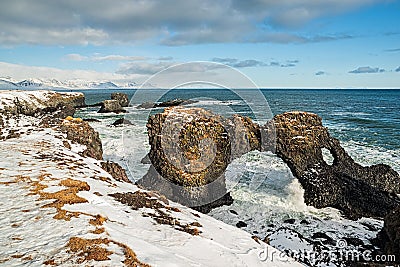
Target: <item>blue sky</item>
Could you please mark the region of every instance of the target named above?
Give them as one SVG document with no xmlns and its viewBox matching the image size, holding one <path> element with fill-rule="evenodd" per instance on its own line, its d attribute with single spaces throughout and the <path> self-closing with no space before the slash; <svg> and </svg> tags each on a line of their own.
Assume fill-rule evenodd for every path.
<svg viewBox="0 0 400 267">
<path fill-rule="evenodd" d="M 236 68 L 248 76 L 260 87 L 277 88 L 400 88 L 400 1 L 380 0 L 328 0 L 324 1 L 310 0 L 232 0 L 210 1 L 156 0 L 141 1 L 127 0 L 114 1 L 98 0 L 75 1 L 63 0 L 58 1 L 48 0 L 3 0 L 0 4 L 0 77 L 10 76 L 16 80 L 28 78 L 86 79 L 91 80 L 142 81 L 152 74 L 176 63 L 195 61 L 213 61 L 226 64 Z"/>
</svg>

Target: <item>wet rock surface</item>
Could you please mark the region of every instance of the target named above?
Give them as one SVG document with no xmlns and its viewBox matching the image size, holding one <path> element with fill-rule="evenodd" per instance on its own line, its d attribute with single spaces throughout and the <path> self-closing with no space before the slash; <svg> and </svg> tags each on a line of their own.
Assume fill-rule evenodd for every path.
<svg viewBox="0 0 400 267">
<path fill-rule="evenodd" d="M 174 100 L 170 100 L 158 103 L 150 102 L 145 102 L 139 105 L 138 104 L 138 108 L 148 109 L 151 108 L 171 107 L 176 106 L 180 106 L 187 105 L 199 102 L 195 100 L 176 99 L 172 99 Z"/>
<path fill-rule="evenodd" d="M 132 122 L 124 118 L 119 118 L 121 119 L 118 119 L 114 122 L 111 124 L 114 126 L 132 125 L 135 125 Z"/>
<path fill-rule="evenodd" d="M 179 195 L 193 206 L 190 200 L 216 194 L 210 192 L 212 182 L 223 176 L 226 167 L 232 160 L 252 150 L 271 151 L 286 162 L 294 175 L 300 182 L 305 191 L 304 197 L 306 204 L 317 208 L 332 207 L 339 209 L 352 220 L 364 217 L 382 218 L 400 204 L 400 200 L 395 193 L 400 193 L 400 177 L 390 166 L 382 164 L 365 167 L 358 164 L 350 157 L 340 145 L 339 140 L 333 138 L 322 124 L 322 119 L 315 114 L 303 112 L 289 112 L 277 115 L 269 123 L 260 127 L 248 118 L 236 115 L 226 119 L 200 108 L 173 107 L 150 117 L 147 126 L 151 148 L 149 155 L 153 169 L 138 183 L 172 197 Z M 226 194 L 224 177 L 215 190 L 221 197 Z M 322 149 L 329 150 L 334 160 L 331 164 L 324 160 Z M 179 194 L 173 189 L 174 185 L 181 188 Z M 209 188 L 205 189 L 206 184 Z"/>
<path fill-rule="evenodd" d="M 303 112 L 289 112 L 275 116 L 271 122 L 263 127 L 264 134 L 268 137 L 271 133 L 271 123 L 275 131 L 276 148 L 274 152 L 287 163 L 292 172 L 299 180 L 305 191 L 304 197 L 306 204 L 319 208 L 328 207 L 334 207 L 344 212 L 349 218 L 356 219 L 362 217 L 383 217 L 400 204 L 400 199 L 393 193 L 400 193 L 400 177 L 390 166 L 382 164 L 364 167 L 354 161 L 340 145 L 339 140 L 331 137 L 327 129 L 323 127 L 321 118 L 315 114 Z M 322 148 L 328 149 L 334 158 L 333 164 L 330 165 L 323 159 Z M 262 150 L 271 150 L 269 147 Z"/>
</svg>

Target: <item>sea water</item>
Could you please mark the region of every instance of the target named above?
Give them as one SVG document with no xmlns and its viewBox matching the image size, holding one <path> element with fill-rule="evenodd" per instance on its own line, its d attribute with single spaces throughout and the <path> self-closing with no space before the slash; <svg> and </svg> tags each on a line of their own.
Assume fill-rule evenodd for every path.
<svg viewBox="0 0 400 267">
<path fill-rule="evenodd" d="M 302 89 L 280 90 L 262 89 L 263 100 L 256 91 L 246 90 L 238 94 L 226 89 L 180 89 L 165 91 L 149 88 L 145 95 L 135 96 L 135 90 L 84 90 L 87 104 L 93 104 L 109 98 L 112 92 L 117 91 L 127 93 L 132 101 L 127 114 L 103 114 L 97 113 L 98 108 L 93 107 L 80 110 L 76 115 L 85 118 L 93 118 L 101 120 L 90 124 L 101 134 L 105 159 L 114 160 L 129 168 L 130 178 L 135 181 L 141 178 L 147 171 L 150 166 L 139 162 L 149 150 L 146 128 L 147 117 L 151 114 L 162 111 L 162 109 L 147 110 L 135 108 L 140 104 L 149 100 L 145 97 L 154 94 L 162 95 L 159 102 L 178 98 L 200 100 L 192 105 L 210 109 L 224 116 L 228 116 L 235 113 L 250 117 L 260 123 L 276 114 L 296 110 L 312 112 L 322 117 L 324 126 L 328 128 L 331 135 L 339 139 L 348 153 L 361 165 L 385 163 L 400 173 L 400 90 L 306 90 Z M 364 218 L 357 221 L 348 220 L 337 210 L 329 208 L 318 209 L 305 205 L 303 197 L 304 192 L 298 181 L 294 178 L 286 164 L 273 154 L 253 151 L 232 162 L 226 171 L 227 185 L 235 201 L 232 206 L 217 208 L 209 214 L 214 217 L 234 226 L 240 220 L 248 224 L 243 229 L 262 238 L 283 227 L 290 227 L 306 237 L 311 237 L 316 231 L 325 232 L 338 240 L 344 237 L 358 238 L 368 243 L 368 239 L 373 238 L 382 226 L 382 221 Z M 117 119 L 125 116 L 132 122 L 134 126 L 115 127 L 109 126 Z M 127 155 L 126 143 L 122 138 L 128 132 L 131 137 L 129 145 L 134 153 Z M 295 223 L 288 226 L 285 219 L 295 219 Z M 240 97 L 243 93 L 247 95 L 246 101 Z"/>
</svg>

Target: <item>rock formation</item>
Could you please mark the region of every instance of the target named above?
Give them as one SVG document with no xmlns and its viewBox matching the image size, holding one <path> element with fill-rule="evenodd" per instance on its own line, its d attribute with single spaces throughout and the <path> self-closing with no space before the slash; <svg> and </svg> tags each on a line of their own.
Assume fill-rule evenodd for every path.
<svg viewBox="0 0 400 267">
<path fill-rule="evenodd" d="M 322 124 L 322 119 L 315 114 L 303 112 L 289 112 L 274 116 L 272 121 L 263 127 L 263 133 L 266 141 L 273 131 L 276 142 L 275 153 L 287 163 L 292 172 L 299 180 L 305 190 L 305 203 L 319 208 L 332 207 L 338 208 L 351 218 L 355 219 L 363 216 L 368 217 L 384 217 L 387 213 L 400 204 L 399 198 L 391 193 L 400 193 L 400 177 L 393 169 L 386 165 L 380 164 L 368 167 L 364 167 L 354 162 L 341 146 L 339 140 L 331 137 L 327 129 Z M 323 159 L 322 148 L 329 150 L 335 160 L 331 166 Z M 263 150 L 271 150 L 270 144 L 266 142 L 267 147 L 263 147 Z"/>
<path fill-rule="evenodd" d="M 127 94 L 123 93 L 112 93 L 111 96 L 111 100 L 117 100 L 119 103 L 121 107 L 128 107 L 129 105 L 129 99 Z"/>
<path fill-rule="evenodd" d="M 83 156 L 91 157 L 100 160 L 104 159 L 103 158 L 102 144 L 99 135 L 99 133 L 94 130 L 87 122 L 79 120 L 73 120 L 69 121 L 65 119 L 59 126 L 59 130 L 67 135 L 67 139 L 71 140 L 72 142 L 86 146 L 85 150 L 79 153 Z"/>
<path fill-rule="evenodd" d="M 145 102 L 139 105 L 138 104 L 138 108 L 143 108 L 145 109 L 154 108 L 168 107 L 179 106 L 187 105 L 199 102 L 195 100 L 176 99 L 172 99 L 174 100 L 170 100 L 158 103 L 150 102 Z"/>
<path fill-rule="evenodd" d="M 224 197 L 227 193 L 223 174 L 231 159 L 231 147 L 228 133 L 225 126 L 226 122 L 221 117 L 203 109 L 197 108 L 187 109 L 180 107 L 168 108 L 163 112 L 150 117 L 147 126 L 151 148 L 149 155 L 152 165 L 148 173 L 137 183 L 145 187 L 159 191 L 174 200 L 189 206 L 205 211 L 210 211 L 209 207 L 215 205 L 219 198 L 224 198 L 231 203 L 229 195 Z M 208 207 L 200 207 L 207 203 Z"/>
<path fill-rule="evenodd" d="M 131 182 L 128 177 L 125 170 L 117 163 L 108 161 L 106 162 L 101 162 L 102 169 L 103 169 L 111 175 L 114 179 L 118 181 L 123 182 L 131 183 Z"/>
<path fill-rule="evenodd" d="M 148 174 L 138 183 L 153 190 L 157 190 L 179 202 L 194 206 L 200 198 L 203 205 L 207 199 L 211 201 L 208 196 L 219 197 L 227 195 L 225 187 L 224 171 L 232 160 L 252 150 L 271 151 L 287 163 L 294 176 L 298 178 L 305 191 L 305 202 L 318 208 L 333 207 L 340 209 L 350 218 L 355 219 L 362 217 L 383 217 L 400 204 L 400 200 L 394 193 L 400 193 L 400 179 L 398 174 L 387 165 L 382 164 L 366 167 L 357 164 L 344 150 L 337 139 L 333 138 L 322 124 L 322 119 L 314 114 L 303 112 L 289 112 L 275 116 L 270 122 L 261 127 L 254 123 L 251 119 L 236 115 L 226 119 L 200 108 L 171 107 L 160 113 L 150 117 L 147 126 L 151 148 L 149 155 L 152 165 Z M 335 160 L 331 165 L 324 161 L 322 148 L 329 150 Z"/>
<path fill-rule="evenodd" d="M 100 110 L 97 112 L 102 113 L 110 113 L 112 112 L 117 113 L 121 113 L 126 112 L 122 107 L 120 104 L 121 103 L 117 100 L 104 100 L 102 103 Z"/>
<path fill-rule="evenodd" d="M 11 115 L 24 115 L 31 116 L 40 115 L 57 110 L 61 107 L 70 106 L 75 108 L 85 106 L 85 98 L 83 93 L 65 93 L 49 91 L 2 91 L 3 99 L 1 104 L 0 113 Z"/>
<path fill-rule="evenodd" d="M 132 122 L 124 118 L 119 118 L 121 119 L 117 119 L 114 123 L 113 121 L 112 126 L 130 125 L 135 125 Z"/>
</svg>

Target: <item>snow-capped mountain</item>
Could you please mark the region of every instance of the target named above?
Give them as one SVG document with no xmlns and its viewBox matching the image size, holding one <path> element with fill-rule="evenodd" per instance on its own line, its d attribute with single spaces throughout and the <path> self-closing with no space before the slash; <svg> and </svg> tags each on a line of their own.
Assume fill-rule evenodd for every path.
<svg viewBox="0 0 400 267">
<path fill-rule="evenodd" d="M 2 78 L 0 78 L 0 89 L 17 89 L 19 86 L 13 82 L 10 81 Z"/>
<path fill-rule="evenodd" d="M 31 78 L 25 79 L 21 81 L 16 81 L 9 77 L 0 78 L 0 89 L 107 89 L 130 88 L 138 88 L 141 84 L 133 81 L 122 83 L 118 83 L 110 81 L 92 81 L 80 80 L 78 79 L 61 81 L 56 79 L 35 79 Z"/>
</svg>

